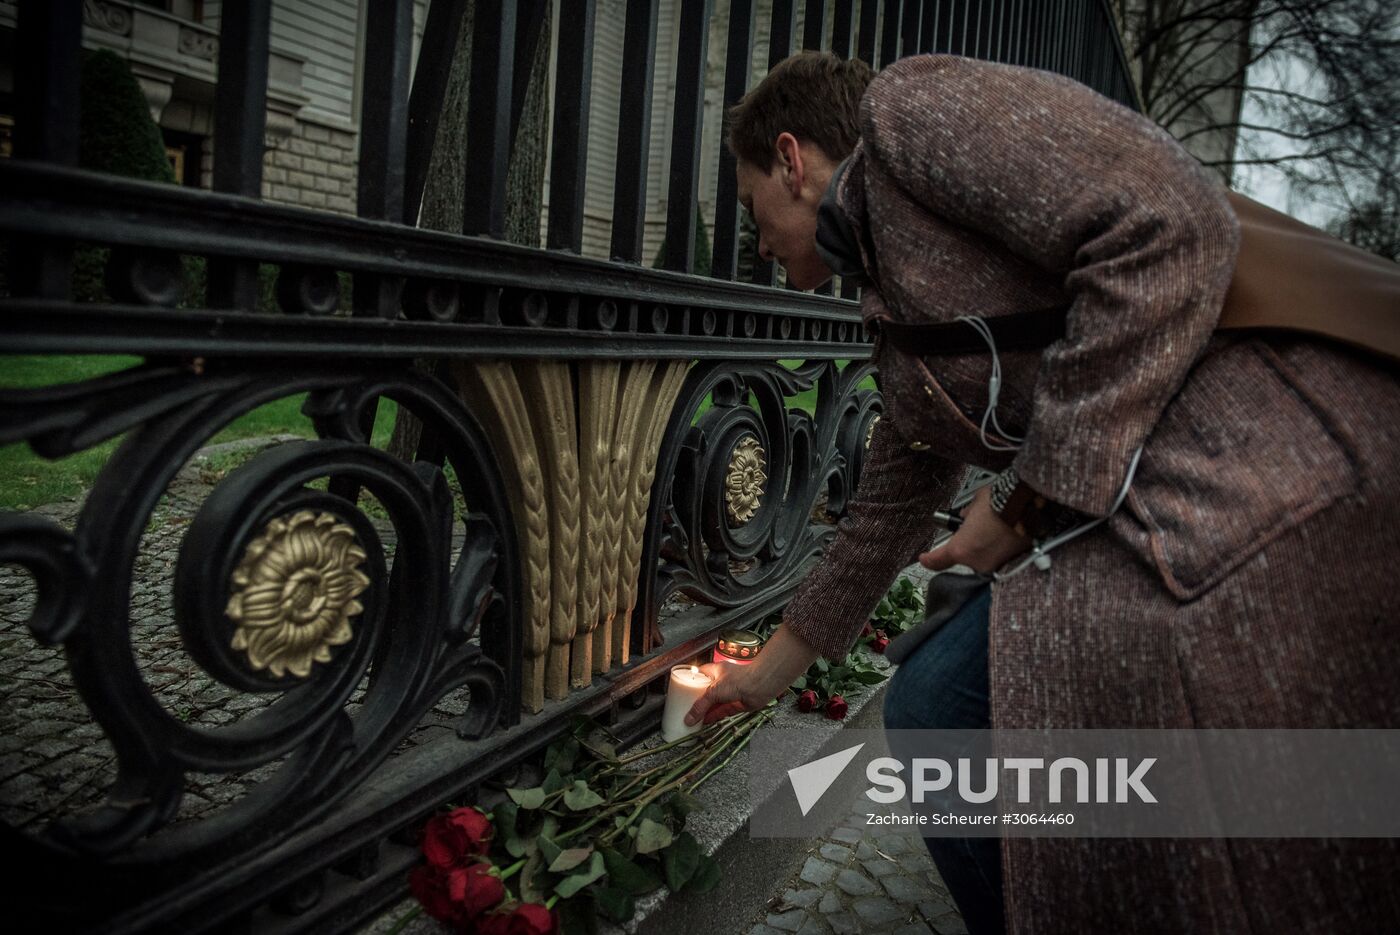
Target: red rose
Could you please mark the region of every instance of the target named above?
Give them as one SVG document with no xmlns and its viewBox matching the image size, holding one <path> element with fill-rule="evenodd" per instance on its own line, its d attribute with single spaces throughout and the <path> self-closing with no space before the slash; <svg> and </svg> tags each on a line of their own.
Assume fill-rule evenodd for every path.
<svg viewBox="0 0 1400 935">
<path fill-rule="evenodd" d="M 489 864 L 473 863 L 463 867 L 452 868 L 447 875 L 447 886 L 448 894 L 466 918 L 474 918 L 492 909 L 501 903 L 505 896 L 504 886 L 500 878 L 490 873 Z"/>
<path fill-rule="evenodd" d="M 558 931 L 558 919 L 554 912 L 541 905 L 533 903 L 520 903 L 515 906 L 512 911 L 493 913 L 482 918 L 476 930 L 479 935 L 555 935 Z"/>
<path fill-rule="evenodd" d="M 834 694 L 828 701 L 825 710 L 825 714 L 827 718 L 838 720 L 842 719 L 846 716 L 848 707 L 846 702 L 840 694 Z"/>
<path fill-rule="evenodd" d="M 813 690 L 809 689 L 803 691 L 798 695 L 796 704 L 799 710 L 803 712 L 809 712 L 815 709 L 819 703 L 817 693 Z"/>
<path fill-rule="evenodd" d="M 490 821 L 482 812 L 472 807 L 463 807 L 448 813 L 432 817 L 425 825 L 422 850 L 430 865 L 442 868 L 451 867 L 474 855 L 485 855 L 489 849 L 493 831 Z"/>
<path fill-rule="evenodd" d="M 461 914 L 459 906 L 453 901 L 448 891 L 446 874 L 433 866 L 421 865 L 414 868 L 409 875 L 409 886 L 412 893 L 429 916 L 440 921 L 453 925 L 457 924 Z"/>
<path fill-rule="evenodd" d="M 871 649 L 876 653 L 883 654 L 890 642 L 884 631 L 878 631 L 875 637 L 870 644 Z"/>
</svg>

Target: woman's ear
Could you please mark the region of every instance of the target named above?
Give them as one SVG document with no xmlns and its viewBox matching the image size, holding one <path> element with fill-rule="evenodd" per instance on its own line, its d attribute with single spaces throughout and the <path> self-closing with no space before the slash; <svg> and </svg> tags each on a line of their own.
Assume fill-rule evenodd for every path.
<svg viewBox="0 0 1400 935">
<path fill-rule="evenodd" d="M 789 132 L 783 132 L 778 135 L 775 145 L 779 164 L 782 168 L 784 185 L 794 197 L 800 195 L 805 177 L 805 167 L 803 161 L 801 147 L 795 136 Z"/>
</svg>

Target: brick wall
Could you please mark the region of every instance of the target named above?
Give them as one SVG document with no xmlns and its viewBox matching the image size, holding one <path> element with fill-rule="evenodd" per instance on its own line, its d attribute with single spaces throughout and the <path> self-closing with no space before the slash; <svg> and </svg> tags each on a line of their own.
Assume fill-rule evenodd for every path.
<svg viewBox="0 0 1400 935">
<path fill-rule="evenodd" d="M 357 142 L 356 134 L 297 119 L 291 136 L 265 153 L 262 195 L 266 200 L 351 214 L 355 213 Z"/>
</svg>

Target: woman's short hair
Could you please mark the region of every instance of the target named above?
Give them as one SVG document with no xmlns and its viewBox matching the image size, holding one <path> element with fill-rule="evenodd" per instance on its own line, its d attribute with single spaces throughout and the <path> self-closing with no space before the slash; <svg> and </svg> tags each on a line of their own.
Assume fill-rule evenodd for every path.
<svg viewBox="0 0 1400 935">
<path fill-rule="evenodd" d="M 733 155 L 765 172 L 771 170 L 778 134 L 789 131 L 801 141 L 815 143 L 833 162 L 847 157 L 857 142 L 859 102 L 874 74 L 868 64 L 858 59 L 843 59 L 830 52 L 802 51 L 781 61 L 728 112 L 726 142 Z"/>
</svg>

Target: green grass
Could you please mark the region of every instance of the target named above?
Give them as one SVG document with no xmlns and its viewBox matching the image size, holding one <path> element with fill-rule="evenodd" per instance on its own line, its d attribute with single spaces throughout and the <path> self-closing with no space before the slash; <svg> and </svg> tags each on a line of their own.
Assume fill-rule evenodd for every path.
<svg viewBox="0 0 1400 935">
<path fill-rule="evenodd" d="M 51 461 L 35 455 L 25 443 L 0 446 L 0 509 L 25 510 L 43 504 L 79 497 L 90 487 L 120 441 L 119 437 L 66 457 Z M 119 356 L 0 356 L 0 384 L 7 388 L 26 388 L 81 381 L 139 364 L 139 358 Z M 314 437 L 311 421 L 300 413 L 306 394 L 298 394 L 261 406 L 236 420 L 212 438 L 211 443 L 280 434 Z M 396 408 L 392 401 L 385 401 L 379 408 L 373 435 L 376 446 L 387 444 Z M 221 460 L 220 467 L 227 470 L 247 456 Z"/>
<path fill-rule="evenodd" d="M 0 447 L 0 510 L 27 510 L 43 504 L 78 498 L 90 487 L 120 441 L 118 437 L 70 456 L 50 461 L 33 454 L 26 442 Z M 140 358 L 123 356 L 0 356 L 0 386 L 7 388 L 29 388 L 82 381 L 140 364 Z M 267 404 L 239 418 L 211 439 L 212 443 L 281 434 L 314 437 L 311 421 L 300 413 L 306 394 L 298 394 Z M 375 446 L 385 447 L 392 429 L 396 406 L 391 400 L 380 405 L 372 438 Z M 246 460 L 251 455 L 240 453 L 222 456 L 205 468 L 212 480 Z M 812 413 L 815 409 L 817 393 L 815 388 L 789 398 L 789 406 Z M 783 360 L 783 365 L 794 368 L 803 362 L 798 360 Z M 697 417 L 712 405 L 707 397 L 697 413 Z M 874 388 L 874 382 L 868 376 L 859 386 Z"/>
</svg>

